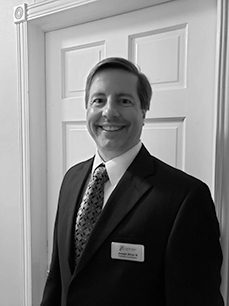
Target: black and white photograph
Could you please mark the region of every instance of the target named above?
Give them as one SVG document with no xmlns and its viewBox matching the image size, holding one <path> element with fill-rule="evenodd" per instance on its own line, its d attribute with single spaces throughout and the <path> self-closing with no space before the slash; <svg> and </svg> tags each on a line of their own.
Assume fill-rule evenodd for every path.
<svg viewBox="0 0 229 306">
<path fill-rule="evenodd" d="M 0 0 L 0 119 L 0 167 L 1 171 L 0 210 L 0 306 L 229 306 L 229 0 L 26 0 Z"/>
</svg>

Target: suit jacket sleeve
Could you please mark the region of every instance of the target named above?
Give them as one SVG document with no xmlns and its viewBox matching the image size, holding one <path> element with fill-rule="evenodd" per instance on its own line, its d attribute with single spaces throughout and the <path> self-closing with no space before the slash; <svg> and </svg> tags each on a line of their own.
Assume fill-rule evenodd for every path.
<svg viewBox="0 0 229 306">
<path fill-rule="evenodd" d="M 49 272 L 44 290 L 41 306 L 60 306 L 61 304 L 61 280 L 60 273 L 59 260 L 57 242 L 57 228 L 58 212 L 57 214 L 54 228 L 53 247 L 52 258 Z"/>
<path fill-rule="evenodd" d="M 203 183 L 187 194 L 179 210 L 169 237 L 165 257 L 165 279 L 166 301 L 166 306 L 201 306 L 205 305 L 212 306 L 223 306 L 223 301 L 220 292 L 220 271 L 222 260 L 222 254 L 219 239 L 219 229 L 214 206 L 208 187 Z"/>
</svg>

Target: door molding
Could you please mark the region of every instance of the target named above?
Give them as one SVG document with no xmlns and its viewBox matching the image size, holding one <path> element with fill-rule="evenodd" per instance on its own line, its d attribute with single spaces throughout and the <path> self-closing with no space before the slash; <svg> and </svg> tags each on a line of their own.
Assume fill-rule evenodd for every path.
<svg viewBox="0 0 229 306">
<path fill-rule="evenodd" d="M 228 186 L 229 178 L 229 46 L 228 48 L 229 40 L 229 4 L 227 0 L 218 0 L 217 4 L 218 6 L 218 61 L 217 66 L 218 70 L 217 81 L 217 85 L 218 85 L 216 94 L 217 104 L 217 115 L 216 142 L 215 179 L 215 200 L 221 231 L 221 241 L 224 257 L 222 269 L 222 281 L 223 279 L 222 291 L 225 301 L 225 305 L 228 305 L 229 301 L 229 291 L 228 287 L 229 281 L 229 209 L 229 190 Z"/>
<path fill-rule="evenodd" d="M 31 306 L 34 299 L 38 302 L 42 290 L 47 268 L 44 264 L 46 256 L 46 230 L 47 232 L 45 215 L 46 205 L 46 147 L 45 124 L 45 33 L 49 31 L 127 12 L 175 0 L 116 0 L 117 8 L 112 8 L 112 0 L 50 0 L 42 3 L 29 5 L 22 4 L 14 8 L 14 21 L 16 26 L 17 38 L 18 82 L 19 125 L 21 172 L 21 217 L 22 235 L 21 240 L 23 256 L 23 290 L 24 306 Z M 229 192 L 226 184 L 229 180 L 229 50 L 228 46 L 229 40 L 228 25 L 229 5 L 227 0 L 217 0 L 217 23 L 218 21 L 216 68 L 217 73 L 216 84 L 217 123 L 215 139 L 215 197 L 216 209 L 220 224 L 222 236 L 222 245 L 224 256 L 222 275 L 223 282 L 222 289 L 226 306 L 229 301 L 228 279 L 229 275 L 229 204 Z M 32 282 L 36 282 L 36 291 L 32 286 Z"/>
<path fill-rule="evenodd" d="M 28 120 L 29 116 L 28 104 L 29 106 L 28 87 L 28 61 L 27 30 L 27 23 L 23 21 L 17 24 L 17 55 L 18 77 L 18 94 L 17 94 L 19 114 L 19 127 L 20 161 L 20 204 L 21 218 L 20 222 L 22 229 L 21 233 L 22 255 L 23 261 L 22 265 L 23 277 L 23 302 L 25 306 L 33 305 L 31 304 L 32 299 L 31 295 L 32 291 L 31 268 L 31 229 L 30 206 L 30 160 L 29 137 L 29 124 Z M 21 14 L 21 9 L 16 8 L 14 14 L 14 18 L 18 18 L 19 14 Z M 24 10 L 25 7 L 19 7 Z M 23 17 L 20 15 L 20 20 Z"/>
</svg>

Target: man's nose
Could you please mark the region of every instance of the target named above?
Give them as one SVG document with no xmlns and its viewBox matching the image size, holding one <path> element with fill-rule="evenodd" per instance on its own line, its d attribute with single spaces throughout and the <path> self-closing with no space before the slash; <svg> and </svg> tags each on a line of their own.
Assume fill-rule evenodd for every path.
<svg viewBox="0 0 229 306">
<path fill-rule="evenodd" d="M 118 103 L 117 102 L 115 98 L 109 98 L 104 106 L 103 111 L 103 116 L 108 117 L 106 118 L 118 117 L 119 115 Z"/>
</svg>

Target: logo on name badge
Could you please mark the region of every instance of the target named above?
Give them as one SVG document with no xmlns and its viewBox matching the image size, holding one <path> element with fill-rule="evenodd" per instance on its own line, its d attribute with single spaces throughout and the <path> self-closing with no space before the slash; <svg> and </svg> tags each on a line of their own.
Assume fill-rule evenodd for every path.
<svg viewBox="0 0 229 306">
<path fill-rule="evenodd" d="M 113 259 L 128 260 L 140 262 L 144 262 L 144 245 L 134 244 L 121 243 L 117 242 L 112 242 L 111 245 L 111 258 Z"/>
</svg>

